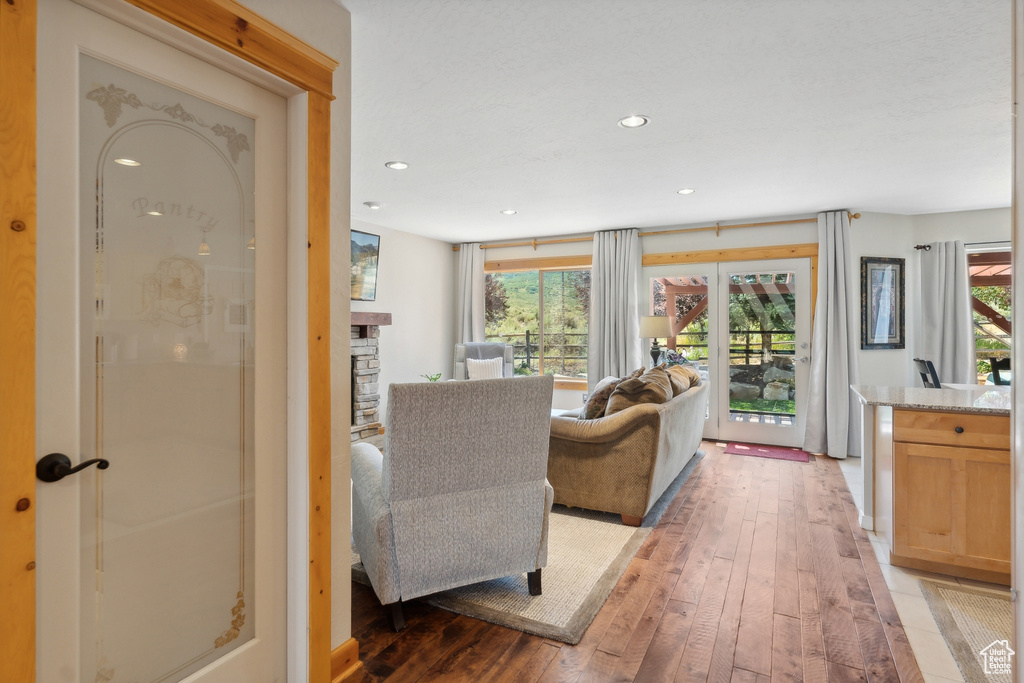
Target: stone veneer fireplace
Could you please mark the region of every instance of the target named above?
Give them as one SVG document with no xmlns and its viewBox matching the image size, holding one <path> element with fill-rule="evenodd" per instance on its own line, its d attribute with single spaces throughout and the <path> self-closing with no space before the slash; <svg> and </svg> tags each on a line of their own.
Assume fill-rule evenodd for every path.
<svg viewBox="0 0 1024 683">
<path fill-rule="evenodd" d="M 352 375 L 352 414 L 351 441 L 356 441 L 378 435 L 383 425 L 379 414 L 380 396 L 379 376 L 380 372 L 379 339 L 380 327 L 391 325 L 392 317 L 390 313 L 362 312 L 351 312 L 350 340 Z"/>
</svg>

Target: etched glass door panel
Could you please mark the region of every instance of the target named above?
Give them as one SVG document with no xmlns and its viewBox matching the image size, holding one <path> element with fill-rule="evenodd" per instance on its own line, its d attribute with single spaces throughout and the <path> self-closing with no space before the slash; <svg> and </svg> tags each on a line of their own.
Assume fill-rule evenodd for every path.
<svg viewBox="0 0 1024 683">
<path fill-rule="evenodd" d="M 82 311 L 82 456 L 109 459 L 111 468 L 86 474 L 94 483 L 81 486 L 81 608 L 83 681 L 178 681 L 254 638 L 254 506 L 254 397 L 255 121 L 251 118 L 90 56 L 81 55 L 79 83 Z"/>
</svg>

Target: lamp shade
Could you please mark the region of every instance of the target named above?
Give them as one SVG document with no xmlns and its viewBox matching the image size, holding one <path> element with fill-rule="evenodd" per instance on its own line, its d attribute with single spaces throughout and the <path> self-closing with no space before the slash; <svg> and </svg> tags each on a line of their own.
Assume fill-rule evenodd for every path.
<svg viewBox="0 0 1024 683">
<path fill-rule="evenodd" d="M 670 319 L 666 316 L 640 316 L 640 332 L 639 336 L 642 338 L 667 338 L 671 336 L 671 324 Z"/>
</svg>

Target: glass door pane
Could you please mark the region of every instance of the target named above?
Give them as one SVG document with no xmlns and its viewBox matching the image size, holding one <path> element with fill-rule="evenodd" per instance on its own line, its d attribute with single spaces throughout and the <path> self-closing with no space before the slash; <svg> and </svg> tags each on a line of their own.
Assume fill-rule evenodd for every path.
<svg viewBox="0 0 1024 683">
<path fill-rule="evenodd" d="M 703 437 L 713 439 L 718 437 L 718 408 L 717 395 L 719 384 L 713 373 L 719 351 L 719 340 L 714 331 L 717 317 L 718 286 L 717 264 L 689 264 L 645 268 L 644 273 L 649 279 L 650 311 L 652 315 L 667 315 L 672 322 L 673 335 L 666 340 L 667 347 L 662 354 L 662 361 L 672 364 L 691 363 L 695 365 L 704 380 L 710 382 L 708 408 Z M 648 349 L 644 350 L 645 361 L 649 356 Z"/>
<path fill-rule="evenodd" d="M 84 473 L 94 484 L 81 486 L 81 556 L 82 672 L 88 680 L 178 681 L 254 638 L 254 287 L 255 120 L 102 61 L 81 56 L 80 97 L 83 304 L 82 420 L 84 457 L 107 458 L 111 469 Z"/>
<path fill-rule="evenodd" d="M 798 446 L 802 442 L 806 384 L 806 373 L 809 357 L 808 265 L 802 262 L 764 262 L 721 265 L 720 283 L 723 293 L 728 330 L 719 331 L 728 339 L 728 351 L 724 359 L 729 391 L 722 413 L 724 433 L 721 437 L 772 444 Z"/>
<path fill-rule="evenodd" d="M 704 273 L 686 276 L 657 277 L 652 279 L 653 315 L 666 315 L 671 318 L 673 335 L 667 341 L 667 348 L 662 358 L 670 364 L 689 362 L 697 366 L 702 375 L 707 379 L 708 371 L 710 308 L 709 274 Z"/>
</svg>

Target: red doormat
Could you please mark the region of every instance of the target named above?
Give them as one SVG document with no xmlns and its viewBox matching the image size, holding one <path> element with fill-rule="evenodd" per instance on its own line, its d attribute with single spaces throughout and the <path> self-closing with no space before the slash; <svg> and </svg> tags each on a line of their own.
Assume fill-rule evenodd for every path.
<svg viewBox="0 0 1024 683">
<path fill-rule="evenodd" d="M 809 454 L 805 451 L 799 449 L 783 447 L 754 444 L 749 444 L 730 442 L 724 450 L 724 454 L 734 454 L 801 462 L 809 462 Z"/>
</svg>

